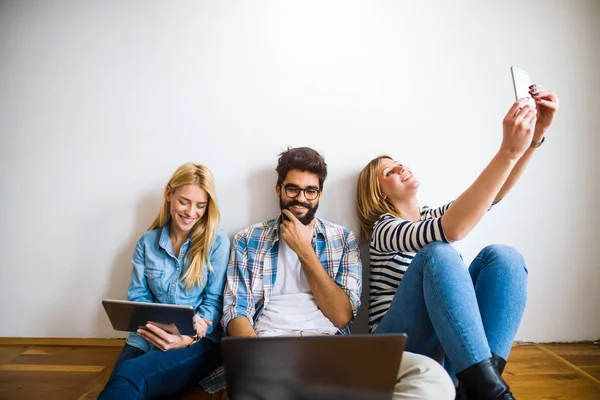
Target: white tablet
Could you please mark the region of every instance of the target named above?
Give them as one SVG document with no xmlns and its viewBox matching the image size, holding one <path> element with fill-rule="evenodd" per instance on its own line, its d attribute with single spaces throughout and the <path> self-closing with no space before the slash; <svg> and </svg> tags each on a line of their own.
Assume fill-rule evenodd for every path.
<svg viewBox="0 0 600 400">
<path fill-rule="evenodd" d="M 109 318 L 114 329 L 121 331 L 136 331 L 139 327 L 143 327 L 149 322 L 165 325 L 174 324 L 181 335 L 187 335 L 192 336 L 196 335 L 194 316 L 194 309 L 190 306 L 186 306 L 156 303 L 136 302 L 119 300 L 103 299 L 102 304 Z"/>
<path fill-rule="evenodd" d="M 526 97 L 528 100 L 527 104 L 534 108 L 537 108 L 535 102 L 532 97 L 529 93 L 529 88 L 532 84 L 531 79 L 529 75 L 525 70 L 518 68 L 514 66 L 511 66 L 511 71 L 516 100 L 518 100 Z"/>
</svg>

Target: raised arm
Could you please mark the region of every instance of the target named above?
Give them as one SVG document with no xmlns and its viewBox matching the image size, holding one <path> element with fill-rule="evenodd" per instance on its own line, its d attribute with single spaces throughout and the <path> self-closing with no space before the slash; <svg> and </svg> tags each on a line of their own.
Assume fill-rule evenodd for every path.
<svg viewBox="0 0 600 400">
<path fill-rule="evenodd" d="M 536 101 L 537 107 L 537 120 L 533 137 L 533 142 L 537 144 L 529 147 L 517 163 L 496 197 L 494 204 L 506 196 L 519 179 L 524 172 L 525 168 L 544 139 L 548 128 L 549 128 L 558 110 L 559 105 L 559 101 L 557 97 L 553 92 L 548 90 L 544 87 L 539 85 L 533 85 L 530 89 L 530 93 Z"/>
<path fill-rule="evenodd" d="M 518 161 L 532 143 L 533 135 L 536 124 L 536 110 L 528 105 L 524 105 L 527 101 L 523 99 L 513 104 L 503 121 L 503 139 L 500 149 L 476 180 L 465 192 L 461 194 L 441 218 L 441 225 L 448 241 L 457 241 L 465 237 L 475 226 L 493 203 Z"/>
</svg>

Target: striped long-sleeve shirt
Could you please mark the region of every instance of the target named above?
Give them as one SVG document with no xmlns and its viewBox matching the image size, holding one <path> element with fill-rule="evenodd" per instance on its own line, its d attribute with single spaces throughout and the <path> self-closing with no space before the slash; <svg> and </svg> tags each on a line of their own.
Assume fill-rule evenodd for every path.
<svg viewBox="0 0 600 400">
<path fill-rule="evenodd" d="M 436 209 L 422 208 L 420 221 L 407 221 L 389 214 L 384 214 L 375 222 L 370 243 L 370 284 L 369 325 L 370 333 L 374 332 L 379 322 L 389 308 L 400 282 L 413 259 L 416 252 L 428 244 L 437 241 L 448 242 L 442 228 L 441 217 L 452 203 L 449 203 Z"/>
</svg>

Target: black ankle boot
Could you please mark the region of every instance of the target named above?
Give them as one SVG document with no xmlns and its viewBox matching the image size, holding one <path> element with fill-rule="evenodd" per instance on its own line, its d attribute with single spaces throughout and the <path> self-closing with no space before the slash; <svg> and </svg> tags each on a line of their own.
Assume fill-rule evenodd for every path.
<svg viewBox="0 0 600 400">
<path fill-rule="evenodd" d="M 502 375 L 506 365 L 507 361 L 500 356 L 492 352 L 492 356 L 494 363 L 496 366 L 500 375 Z M 456 388 L 456 395 L 455 400 L 468 400 L 468 398 L 462 385 L 459 383 Z"/>
<path fill-rule="evenodd" d="M 507 361 L 500 356 L 494 353 L 492 353 L 492 356 L 494 363 L 496 366 L 500 374 L 501 375 L 502 375 L 506 365 Z"/>
<path fill-rule="evenodd" d="M 506 382 L 501 377 L 493 358 L 488 358 L 456 374 L 461 386 L 469 399 L 486 400 L 515 400 Z"/>
</svg>

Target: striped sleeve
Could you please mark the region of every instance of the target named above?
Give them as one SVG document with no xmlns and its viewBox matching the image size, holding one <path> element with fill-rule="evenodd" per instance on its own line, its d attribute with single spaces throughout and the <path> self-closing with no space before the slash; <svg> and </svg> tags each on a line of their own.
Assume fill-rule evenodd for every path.
<svg viewBox="0 0 600 400">
<path fill-rule="evenodd" d="M 442 216 L 449 208 L 453 203 L 455 201 L 453 201 L 440 207 L 434 209 L 424 208 L 421 213 L 421 216 L 425 218 L 438 218 Z M 499 199 L 499 200 L 491 204 L 489 208 L 488 207 L 488 211 L 492 210 L 502 199 Z"/>
<path fill-rule="evenodd" d="M 428 244 L 437 241 L 448 242 L 442 228 L 441 217 L 435 218 L 431 218 L 414 222 L 408 221 L 395 217 L 390 214 L 384 214 L 375 224 L 372 236 L 371 246 L 377 251 L 384 252 L 416 252 Z"/>
<path fill-rule="evenodd" d="M 424 208 L 421 214 L 424 218 L 440 218 L 448 209 L 452 204 L 454 202 L 450 202 L 440 207 L 433 209 Z"/>
</svg>

